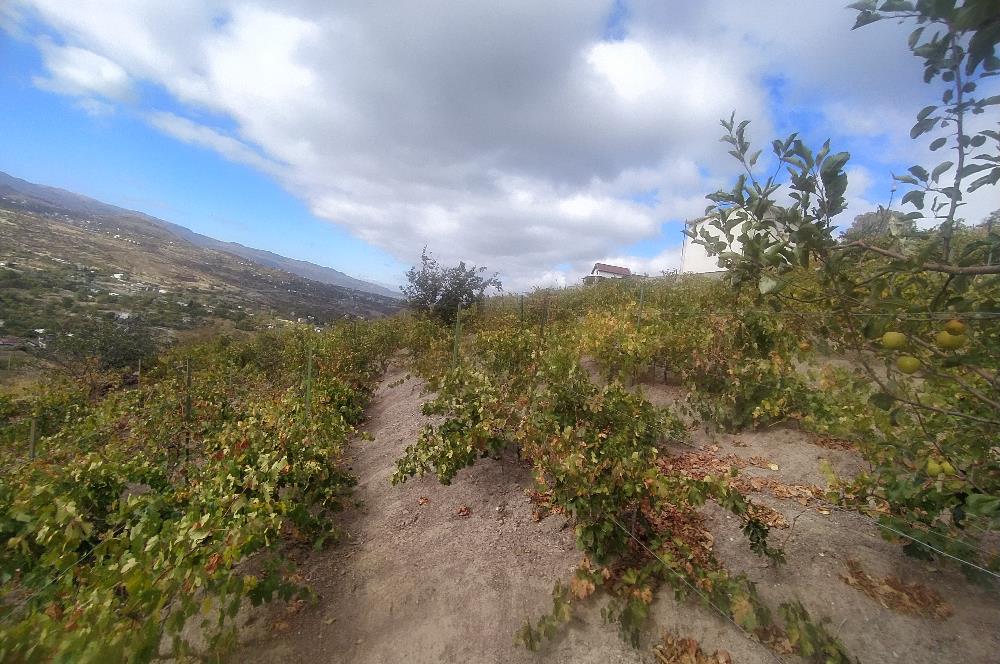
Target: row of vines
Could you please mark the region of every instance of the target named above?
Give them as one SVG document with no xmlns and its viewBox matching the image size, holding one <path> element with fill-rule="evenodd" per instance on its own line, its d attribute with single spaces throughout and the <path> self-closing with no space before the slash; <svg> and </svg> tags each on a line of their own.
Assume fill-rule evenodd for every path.
<svg viewBox="0 0 1000 664">
<path fill-rule="evenodd" d="M 338 533 L 333 516 L 355 482 L 340 459 L 347 440 L 361 420 L 368 397 L 396 345 L 391 323 L 381 322 L 316 333 L 306 329 L 261 334 L 242 340 L 225 338 L 168 352 L 144 372 L 141 385 L 112 391 L 93 402 L 81 396 L 71 384 L 45 383 L 31 400 L 6 400 L 3 424 L 7 437 L 0 493 L 0 660 L 11 662 L 59 661 L 74 662 L 142 661 L 190 654 L 197 641 L 202 653 L 221 651 L 234 638 L 234 617 L 243 605 L 309 593 L 297 582 L 286 554 L 292 547 L 320 546 Z M 37 459 L 26 458 L 22 434 L 29 418 L 35 418 L 39 432 Z"/>
<path fill-rule="evenodd" d="M 427 328 L 412 357 L 437 393 L 424 412 L 439 417 L 399 459 L 394 483 L 427 472 L 450 484 L 462 468 L 512 447 L 534 468 L 538 508 L 571 516 L 585 559 L 568 584 L 556 584 L 553 612 L 525 625 L 517 639 L 534 650 L 572 616 L 572 604 L 603 588 L 610 598 L 603 612 L 629 642 L 637 642 L 656 592 L 666 586 L 679 598 L 690 596 L 726 616 L 775 652 L 796 652 L 819 661 L 851 661 L 838 640 L 796 602 L 780 606 L 782 621 L 771 614 L 747 578 L 726 572 L 702 539 L 698 507 L 712 500 L 741 519 L 749 550 L 780 565 L 784 555 L 768 541 L 768 530 L 753 502 L 735 488 L 732 475 L 692 475 L 672 463 L 678 445 L 686 444 L 691 426 L 733 431 L 781 424 L 854 443 L 871 468 L 856 478 L 833 478 L 824 500 L 836 508 L 861 511 L 886 527 L 883 533 L 917 556 L 936 557 L 938 551 L 972 563 L 961 568 L 982 582 L 1000 570 L 1000 555 L 984 543 L 1000 526 L 1000 469 L 995 436 L 973 419 L 937 424 L 899 409 L 882 391 L 886 382 L 928 403 L 938 403 L 954 386 L 928 373 L 910 374 L 897 367 L 898 350 L 883 341 L 886 329 L 906 329 L 907 339 L 933 338 L 944 326 L 961 324 L 966 343 L 941 361 L 968 382 L 976 376 L 959 358 L 990 356 L 997 325 L 970 312 L 950 313 L 948 319 L 919 312 L 873 313 L 847 325 L 820 304 L 783 308 L 754 290 L 738 289 L 713 278 L 671 277 L 651 281 L 607 283 L 588 288 L 538 292 L 528 297 L 493 298 L 477 311 L 463 314 L 460 345 L 452 346 L 457 329 Z M 642 397 L 642 384 L 649 380 L 674 384 L 682 397 L 674 408 L 655 407 Z M 800 291 L 815 286 L 815 276 L 804 270 L 796 276 Z"/>
</svg>

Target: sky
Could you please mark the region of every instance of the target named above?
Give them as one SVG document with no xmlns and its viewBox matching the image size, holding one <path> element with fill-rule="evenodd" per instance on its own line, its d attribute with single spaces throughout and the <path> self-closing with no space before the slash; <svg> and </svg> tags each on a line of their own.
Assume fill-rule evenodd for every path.
<svg viewBox="0 0 1000 664">
<path fill-rule="evenodd" d="M 907 134 L 918 109 L 939 99 L 940 90 L 922 83 L 920 62 L 905 48 L 910 26 L 883 22 L 852 32 L 854 14 L 841 1 L 649 0 L 473 0 L 236 2 L 227 0 L 8 0 L 0 4 L 0 169 L 18 177 L 64 188 L 178 223 L 205 234 L 328 266 L 380 283 L 398 284 L 425 246 L 446 264 L 463 260 L 501 272 L 507 291 L 575 283 L 598 260 L 653 274 L 679 266 L 683 221 L 703 214 L 706 194 L 730 184 L 738 171 L 720 138 L 720 117 L 751 119 L 750 136 L 763 146 L 795 130 L 817 146 L 830 137 L 835 151 L 850 151 L 848 205 L 840 224 L 889 200 L 892 174 L 927 160 L 927 138 L 912 142 Z M 966 205 L 964 217 L 976 222 L 999 205 L 988 187 Z"/>
</svg>

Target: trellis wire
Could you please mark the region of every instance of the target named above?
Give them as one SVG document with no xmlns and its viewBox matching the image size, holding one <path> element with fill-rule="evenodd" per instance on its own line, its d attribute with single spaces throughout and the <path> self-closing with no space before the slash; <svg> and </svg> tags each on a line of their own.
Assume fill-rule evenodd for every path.
<svg viewBox="0 0 1000 664">
<path fill-rule="evenodd" d="M 879 527 L 898 532 L 861 511 L 862 508 L 853 509 L 832 503 L 821 498 L 811 498 L 825 507 L 848 514 L 856 514 Z M 914 542 L 928 547 L 958 561 L 976 568 L 989 574 L 1000 578 L 996 573 L 984 569 L 973 563 L 944 552 L 939 551 L 930 544 L 914 538 L 904 533 L 897 533 Z M 994 553 L 985 550 L 969 542 L 943 533 L 931 533 L 931 531 L 923 531 L 967 547 L 987 555 L 995 555 Z M 698 451 L 706 451 L 685 441 L 667 435 L 662 431 L 658 432 L 672 442 L 689 447 Z M 889 515 L 896 518 L 917 530 L 920 530 L 916 522 L 911 521 L 900 515 Z"/>
<path fill-rule="evenodd" d="M 765 649 L 772 659 L 780 664 L 785 664 L 782 659 L 762 642 L 756 639 L 727 613 L 715 604 L 706 594 L 691 583 L 679 572 L 670 567 L 666 562 L 628 529 L 612 516 L 611 520 L 624 532 L 635 541 L 650 555 L 659 561 L 666 570 L 676 575 L 679 580 L 701 597 L 704 602 L 716 610 L 721 616 L 732 624 L 749 639 L 758 643 Z"/>
<path fill-rule="evenodd" d="M 869 521 L 878 527 L 892 532 L 921 546 L 994 577 L 1000 578 L 1000 574 L 987 569 L 975 563 L 949 553 L 899 530 L 886 525 L 857 509 L 849 509 L 815 497 L 816 502 L 828 508 L 851 514 L 856 514 L 860 517 Z M 704 451 L 699 447 L 670 435 L 665 429 L 654 429 L 655 433 L 666 439 L 698 451 Z M 996 555 L 963 540 L 941 533 L 930 533 L 936 536 L 949 540 L 988 555 Z M 899 515 L 891 515 L 917 530 L 921 530 L 916 524 Z M 585 398 L 591 396 L 575 390 L 567 390 L 576 396 Z"/>
<path fill-rule="evenodd" d="M 89 550 L 75 561 L 61 570 L 57 575 L 53 577 L 39 588 L 11 606 L 9 611 L 4 615 L 0 617 L 0 623 L 6 622 L 10 617 L 14 615 L 15 611 L 23 606 L 39 595 L 46 589 L 60 580 L 95 552 L 97 547 L 96 545 Z M 126 525 L 123 524 L 114 531 L 112 535 L 101 542 L 102 543 L 115 538 L 125 529 Z"/>
<path fill-rule="evenodd" d="M 699 316 L 722 315 L 746 315 L 751 314 L 789 316 L 805 316 L 832 317 L 847 316 L 857 318 L 879 317 L 921 321 L 932 321 L 958 319 L 971 320 L 1000 320 L 1000 311 L 956 312 L 849 312 L 830 310 L 813 310 L 744 308 L 742 309 L 688 309 L 658 312 L 662 316 Z M 644 290 L 640 290 L 640 314 L 644 297 Z"/>
</svg>

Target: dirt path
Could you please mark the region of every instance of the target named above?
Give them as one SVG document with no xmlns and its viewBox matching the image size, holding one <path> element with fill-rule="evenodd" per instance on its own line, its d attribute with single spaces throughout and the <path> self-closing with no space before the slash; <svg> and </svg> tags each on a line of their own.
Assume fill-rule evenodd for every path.
<svg viewBox="0 0 1000 664">
<path fill-rule="evenodd" d="M 827 628 L 842 641 L 850 654 L 866 664 L 884 663 L 937 664 L 944 662 L 1000 664 L 1000 585 L 990 582 L 977 584 L 966 579 L 957 563 L 928 563 L 905 555 L 900 544 L 885 541 L 878 526 L 857 513 L 825 509 L 823 505 L 804 506 L 792 499 L 778 499 L 767 492 L 751 493 L 753 501 L 778 510 L 791 527 L 771 530 L 770 541 L 783 549 L 787 563 L 775 567 L 750 552 L 738 521 L 710 502 L 703 511 L 715 540 L 715 553 L 730 571 L 744 573 L 756 584 L 762 598 L 774 609 L 782 602 L 800 600 L 815 620 L 828 619 Z M 746 459 L 759 458 L 775 463 L 773 467 L 747 467 L 740 472 L 742 476 L 772 479 L 785 484 L 828 486 L 822 469 L 825 465 L 842 477 L 851 477 L 866 468 L 858 452 L 819 446 L 813 436 L 787 425 L 736 434 L 712 434 L 700 429 L 691 432 L 691 443 L 699 447 L 710 447 L 718 457 L 733 455 Z M 856 561 L 864 572 L 880 580 L 891 576 L 939 594 L 951 615 L 942 618 L 908 614 L 885 606 L 843 580 L 848 575 L 848 561 Z M 675 404 L 681 397 L 681 389 L 657 383 L 641 385 L 644 396 L 662 407 Z M 653 618 L 664 624 L 671 624 L 662 611 L 654 611 Z M 683 454 L 692 450 L 678 446 L 671 452 Z M 701 639 L 696 626 L 687 635 Z M 703 646 L 718 647 L 709 639 L 704 639 Z M 735 662 L 745 661 L 733 650 Z"/>
<path fill-rule="evenodd" d="M 527 618 L 535 619 L 549 609 L 553 582 L 567 579 L 581 555 L 574 549 L 572 528 L 558 515 L 535 524 L 525 492 L 531 485 L 530 470 L 512 458 L 480 461 L 457 476 L 452 486 L 441 486 L 432 475 L 394 487 L 389 484 L 395 461 L 424 425 L 422 383 L 391 369 L 375 394 L 366 428 L 375 440 L 353 442 L 351 466 L 360 479 L 355 495 L 361 506 L 345 512 L 344 523 L 351 540 L 312 555 L 300 564 L 301 574 L 319 595 L 316 604 L 273 605 L 257 614 L 232 662 L 469 663 L 585 663 L 654 662 L 649 649 L 667 626 L 676 636 L 696 638 L 707 652 L 725 648 L 738 664 L 804 661 L 788 655 L 775 656 L 714 613 L 691 602 L 677 603 L 665 587 L 652 607 L 650 625 L 638 650 L 620 641 L 615 626 L 601 624 L 599 596 L 577 612 L 569 628 L 535 654 L 513 644 L 513 635 Z M 793 527 L 772 532 L 773 542 L 784 546 L 788 563 L 776 568 L 750 552 L 736 520 L 710 504 L 704 511 L 716 543 L 716 552 L 730 570 L 747 573 L 774 611 L 782 600 L 800 599 L 815 619 L 830 618 L 829 628 L 862 663 L 1000 662 L 1000 601 L 995 590 L 967 582 L 953 565 L 932 566 L 903 556 L 898 545 L 882 541 L 875 526 L 856 515 L 807 509 L 795 502 L 757 493 L 753 498 L 781 512 Z M 717 447 L 717 454 L 772 459 L 779 469 L 745 468 L 744 475 L 770 476 L 782 482 L 825 484 L 820 468 L 825 459 L 839 473 L 850 474 L 860 469 L 860 460 L 853 452 L 816 447 L 803 432 L 777 428 L 731 436 L 692 432 L 693 443 Z M 850 558 L 875 577 L 894 575 L 938 591 L 955 613 L 946 619 L 905 615 L 882 605 L 840 579 Z M 645 396 L 665 406 L 677 398 L 676 389 L 661 385 L 643 385 Z M 461 507 L 469 507 L 470 516 L 458 516 Z"/>
<path fill-rule="evenodd" d="M 535 524 L 524 490 L 531 487 L 530 470 L 512 458 L 501 461 L 485 460 L 459 474 L 452 486 L 441 486 L 434 476 L 413 479 L 398 487 L 389 484 L 395 461 L 407 445 L 415 441 L 425 420 L 420 409 L 426 398 L 419 382 L 391 369 L 375 395 L 366 428 L 375 440 L 354 442 L 352 466 L 360 481 L 354 496 L 362 505 L 343 516 L 351 541 L 313 555 L 301 565 L 301 574 L 320 596 L 316 605 L 292 606 L 292 613 L 277 604 L 255 620 L 257 637 L 233 655 L 231 662 L 390 663 L 641 662 L 640 653 L 620 641 L 614 627 L 603 625 L 598 610 L 588 610 L 570 629 L 538 654 L 514 644 L 514 634 L 526 618 L 535 619 L 551 608 L 550 592 L 556 579 L 566 580 L 580 557 L 574 546 L 572 529 L 557 515 Z M 472 513 L 466 518 L 456 513 L 464 506 Z"/>
</svg>

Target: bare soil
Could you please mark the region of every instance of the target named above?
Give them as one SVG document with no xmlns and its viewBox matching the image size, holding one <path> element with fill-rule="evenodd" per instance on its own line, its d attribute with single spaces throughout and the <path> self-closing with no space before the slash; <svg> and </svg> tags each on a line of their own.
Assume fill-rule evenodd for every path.
<svg viewBox="0 0 1000 664">
<path fill-rule="evenodd" d="M 551 590 L 556 580 L 567 579 L 582 555 L 575 549 L 573 530 L 562 517 L 553 516 L 535 524 L 526 491 L 532 487 L 530 468 L 512 455 L 501 460 L 485 459 L 459 474 L 451 486 L 442 486 L 434 476 L 414 478 L 399 486 L 389 485 L 395 461 L 417 437 L 425 421 L 420 408 L 427 398 L 422 383 L 399 370 L 389 370 L 374 398 L 366 428 L 375 441 L 354 443 L 352 467 L 360 482 L 354 493 L 361 507 L 347 511 L 343 522 L 351 540 L 312 556 L 301 565 L 301 573 L 319 595 L 319 601 L 290 614 L 285 607 L 275 606 L 258 616 L 249 632 L 254 638 L 230 658 L 235 662 L 350 662 L 359 664 L 464 662 L 641 662 L 638 653 L 618 638 L 614 628 L 603 625 L 596 606 L 583 613 L 566 633 L 537 654 L 514 644 L 514 635 L 526 619 L 536 619 L 551 608 Z M 468 508 L 469 516 L 458 515 L 463 506 Z"/>
<path fill-rule="evenodd" d="M 271 606 L 254 612 L 230 661 L 253 663 L 288 662 L 427 663 L 448 662 L 656 662 L 650 650 L 666 627 L 675 635 L 697 639 L 706 651 L 727 650 L 737 663 L 802 662 L 798 657 L 775 654 L 743 635 L 730 621 L 693 602 L 677 603 L 667 588 L 659 594 L 643 642 L 637 650 L 621 641 L 614 626 L 601 623 L 599 594 L 579 608 L 569 627 L 535 654 L 514 644 L 514 633 L 526 621 L 549 611 L 552 585 L 568 579 L 581 554 L 574 548 L 573 527 L 558 515 L 536 523 L 525 491 L 532 487 L 530 469 L 512 456 L 499 460 L 485 459 L 459 474 L 451 486 L 441 486 L 434 476 L 413 479 L 398 487 L 389 485 L 395 461 L 427 421 L 419 409 L 426 399 L 421 382 L 394 368 L 385 377 L 370 408 L 367 430 L 375 440 L 353 442 L 352 467 L 359 478 L 358 505 L 343 515 L 349 539 L 329 549 L 309 555 L 299 570 L 318 595 L 316 603 Z M 704 509 L 720 558 L 733 571 L 746 573 L 775 612 L 781 601 L 800 599 L 815 620 L 822 619 L 862 663 L 1000 662 L 1000 598 L 996 589 L 970 584 L 953 565 L 932 565 L 906 557 L 897 545 L 883 540 L 877 527 L 860 516 L 758 494 L 753 498 L 783 514 L 791 527 L 772 531 L 772 543 L 783 544 L 788 563 L 777 567 L 750 552 L 736 520 L 711 504 Z M 787 427 L 730 435 L 692 431 L 693 444 L 707 446 L 720 456 L 765 457 L 779 468 L 747 467 L 742 474 L 772 477 L 788 484 L 826 484 L 821 467 L 825 460 L 838 474 L 851 475 L 864 465 L 854 452 L 817 446 L 809 435 Z M 916 617 L 887 608 L 842 580 L 848 558 L 855 560 L 873 577 L 894 575 L 938 591 L 954 612 L 946 619 Z M 678 389 L 657 383 L 639 386 L 651 401 L 665 406 L 678 400 Z"/>
</svg>

